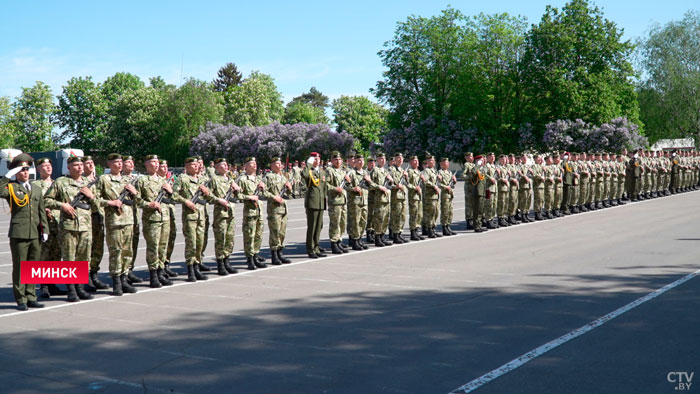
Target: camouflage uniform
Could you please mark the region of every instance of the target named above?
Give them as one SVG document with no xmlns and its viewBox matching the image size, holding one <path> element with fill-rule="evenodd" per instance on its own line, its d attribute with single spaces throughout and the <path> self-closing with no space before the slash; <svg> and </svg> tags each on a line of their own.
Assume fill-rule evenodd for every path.
<svg viewBox="0 0 700 394">
<path fill-rule="evenodd" d="M 216 174 L 211 177 L 210 191 L 214 198 L 211 200 L 214 205 L 213 214 L 213 227 L 215 246 L 215 258 L 218 260 L 225 259 L 233 252 L 235 235 L 235 213 L 233 201 L 228 201 L 228 208 L 220 204 L 215 200 L 225 198 L 235 180 L 227 175 L 220 175 Z"/>
<path fill-rule="evenodd" d="M 507 165 L 496 164 L 495 176 L 497 180 L 497 200 L 496 215 L 499 220 L 499 224 L 506 225 L 505 221 L 509 215 L 508 212 L 508 199 L 510 191 L 509 180 L 509 173 Z"/>
<path fill-rule="evenodd" d="M 124 188 L 131 181 L 130 177 L 124 176 L 115 176 L 111 174 L 101 175 L 95 187 L 96 191 L 96 198 L 98 205 L 104 208 L 105 218 L 106 239 L 109 252 L 109 268 L 110 276 L 119 276 L 127 273 L 132 262 L 133 245 L 132 241 L 134 225 L 134 209 L 130 206 L 123 203 L 120 209 L 108 205 L 108 201 L 118 199 Z"/>
<path fill-rule="evenodd" d="M 437 171 L 438 176 L 437 183 L 441 190 L 440 197 L 440 223 L 444 230 L 446 225 L 449 229 L 453 219 L 453 211 L 454 189 L 450 185 L 453 175 L 451 171 L 441 169 Z"/>
<path fill-rule="evenodd" d="M 250 257 L 258 254 L 262 243 L 263 223 L 261 205 L 261 201 L 254 201 L 250 199 L 257 192 L 259 181 L 257 176 L 244 174 L 240 178 L 239 185 L 242 189 L 239 193 L 239 199 L 244 201 L 242 230 L 244 241 L 244 251 L 246 256 Z"/>
<path fill-rule="evenodd" d="M 437 172 L 432 168 L 425 168 L 422 173 L 423 177 L 424 177 L 422 190 L 424 198 L 423 203 L 423 226 L 427 229 L 429 234 L 431 229 L 434 229 L 439 212 L 439 194 L 435 189 L 438 180 L 437 177 Z"/>
<path fill-rule="evenodd" d="M 420 185 L 421 177 L 421 172 L 417 169 L 409 168 L 407 171 L 408 204 L 409 210 L 409 227 L 411 230 L 415 230 L 421 227 L 423 216 L 422 203 L 423 198 L 422 189 L 415 190 Z"/>
<path fill-rule="evenodd" d="M 41 251 L 41 255 L 40 259 L 43 261 L 61 261 L 61 249 L 59 241 L 59 221 L 61 210 L 59 209 L 51 209 L 47 217 L 49 227 L 48 232 L 49 237 L 47 241 L 42 244 Z M 50 178 L 49 180 L 38 180 L 31 182 L 31 187 L 39 187 L 42 191 L 42 195 L 45 196 L 53 182 Z"/>
<path fill-rule="evenodd" d="M 269 246 L 271 251 L 282 250 L 284 247 L 284 243 L 287 227 L 288 213 L 286 201 L 279 203 L 274 200 L 275 195 L 283 198 L 288 194 L 288 190 L 286 186 L 287 180 L 282 174 L 277 174 L 271 172 L 266 175 L 264 180 L 265 186 L 263 194 L 267 200 L 267 218 L 269 230 Z"/>
<path fill-rule="evenodd" d="M 337 192 L 336 187 L 342 186 L 346 173 L 342 168 L 338 169 L 331 167 L 326 171 L 327 175 L 328 189 L 327 188 L 329 224 L 329 238 L 332 243 L 341 241 L 343 233 L 347 225 L 347 206 L 348 202 L 347 193 L 344 186 L 341 192 Z"/>
<path fill-rule="evenodd" d="M 471 204 L 473 199 L 471 198 L 473 185 L 468 181 L 466 181 L 467 177 L 471 170 L 474 166 L 474 163 L 466 162 L 464 164 L 463 178 L 465 179 L 464 186 L 464 192 L 465 200 L 464 198 L 465 208 L 465 221 L 469 222 L 472 218 L 472 211 Z"/>
<path fill-rule="evenodd" d="M 382 167 L 375 167 L 371 175 L 372 183 L 369 194 L 372 196 L 373 203 L 368 204 L 373 208 L 373 214 L 369 216 L 372 218 L 373 222 L 371 229 L 375 231 L 378 235 L 384 235 L 387 231 L 389 223 L 390 207 L 390 192 L 384 192 L 379 188 L 389 184 L 386 182 L 388 173 L 387 170 Z"/>
<path fill-rule="evenodd" d="M 205 204 L 195 203 L 195 210 L 191 210 L 183 204 L 182 215 L 183 234 L 185 238 L 185 257 L 187 266 L 201 263 L 202 250 L 204 239 Z M 178 177 L 173 187 L 173 200 L 182 203 L 192 198 L 202 183 L 200 177 L 183 174 Z"/>
<path fill-rule="evenodd" d="M 346 187 L 348 202 L 348 217 L 349 237 L 356 241 L 360 239 L 367 224 L 368 196 L 369 194 L 368 189 L 371 185 L 365 187 L 361 187 L 362 182 L 364 177 L 368 173 L 363 169 L 360 170 L 354 169 L 347 174 L 350 178 L 350 182 L 346 183 Z M 355 187 L 360 187 L 359 193 L 351 189 Z"/>
<path fill-rule="evenodd" d="M 160 210 L 147 207 L 149 202 L 154 202 L 160 193 L 167 180 L 163 177 L 156 174 L 140 177 L 135 187 L 139 193 L 137 200 L 137 205 L 142 211 L 142 215 L 143 231 L 146 242 L 146 260 L 149 270 L 163 269 L 165 261 L 170 231 L 170 209 L 162 204 Z"/>
<path fill-rule="evenodd" d="M 400 167 L 394 166 L 389 167 L 389 174 L 394 181 L 391 194 L 391 204 L 390 222 L 389 227 L 391 232 L 395 234 L 399 234 L 402 232 L 406 219 L 407 204 L 406 197 L 406 189 L 404 185 L 400 185 L 403 178 L 404 170 Z"/>
</svg>

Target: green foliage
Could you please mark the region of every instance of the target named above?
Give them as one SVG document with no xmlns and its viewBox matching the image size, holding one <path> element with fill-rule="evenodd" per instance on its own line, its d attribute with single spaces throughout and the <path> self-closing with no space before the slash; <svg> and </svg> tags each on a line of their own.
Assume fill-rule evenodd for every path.
<svg viewBox="0 0 700 394">
<path fill-rule="evenodd" d="M 218 78 L 214 79 L 212 87 L 214 91 L 220 92 L 224 92 L 233 87 L 240 86 L 242 81 L 242 74 L 238 71 L 237 66 L 233 63 L 228 62 L 225 66 L 221 67 L 217 73 L 217 77 Z"/>
<path fill-rule="evenodd" d="M 0 149 L 12 148 L 14 144 L 14 130 L 12 122 L 12 113 L 11 109 L 10 98 L 3 95 L 0 99 Z"/>
<path fill-rule="evenodd" d="M 652 28 L 648 36 L 640 42 L 638 54 L 640 65 L 646 78 L 640 82 L 638 91 L 639 97 L 641 118 L 646 125 L 647 135 L 652 143 L 662 138 L 695 137 L 695 142 L 700 147 L 700 96 L 697 91 L 700 81 L 700 13 L 696 11 L 688 11 L 682 20 L 670 22 L 663 26 L 657 25 Z"/>
<path fill-rule="evenodd" d="M 150 149 L 158 145 L 160 138 L 160 112 L 164 99 L 164 95 L 162 91 L 149 87 L 140 88 L 126 91 L 121 95 L 110 109 L 111 119 L 104 147 L 108 152 L 114 151 L 139 157 L 145 155 L 144 148 L 148 147 Z"/>
<path fill-rule="evenodd" d="M 54 150 L 56 146 L 55 142 L 52 137 L 52 132 L 53 126 L 52 122 L 55 111 L 55 107 L 52 98 L 52 94 L 49 86 L 39 80 L 32 88 L 22 88 L 22 93 L 12 105 L 12 118 L 11 122 L 15 135 L 15 147 L 27 152 L 36 151 L 47 151 Z"/>
<path fill-rule="evenodd" d="M 300 102 L 312 105 L 312 106 L 325 111 L 325 110 L 329 105 L 329 98 L 323 94 L 314 87 L 311 87 L 309 92 L 305 93 L 300 96 L 294 97 L 289 104 L 295 104 Z"/>
<path fill-rule="evenodd" d="M 56 118 L 58 126 L 64 128 L 57 138 L 64 143 L 87 150 L 95 150 L 101 147 L 107 127 L 107 104 L 98 85 L 93 82 L 90 76 L 84 78 L 80 77 L 71 79 L 63 88 L 63 92 L 58 98 L 58 104 Z"/>
<path fill-rule="evenodd" d="M 268 124 L 272 122 L 281 120 L 284 113 L 281 95 L 276 86 L 272 77 L 255 71 L 238 86 L 231 87 L 224 92 L 226 105 L 224 120 L 228 123 L 239 126 L 259 126 Z"/>
<path fill-rule="evenodd" d="M 101 89 L 102 94 L 107 103 L 108 107 L 117 102 L 120 97 L 127 91 L 132 90 L 136 90 L 145 86 L 145 84 L 141 81 L 139 77 L 129 73 L 118 72 L 114 76 L 110 77 L 102 84 Z"/>
<path fill-rule="evenodd" d="M 292 101 L 286 106 L 282 124 L 308 123 L 311 124 L 319 123 L 328 124 L 329 120 L 325 114 L 324 110 L 309 103 L 298 101 L 296 102 Z"/>
<path fill-rule="evenodd" d="M 355 138 L 355 149 L 364 152 L 368 152 L 371 144 L 379 142 L 381 138 L 387 129 L 387 124 L 388 110 L 378 104 L 371 102 L 366 96 L 341 96 L 340 98 L 333 100 L 332 107 L 334 114 L 334 122 L 336 125 L 336 131 L 340 133 L 347 133 L 351 135 Z"/>
</svg>

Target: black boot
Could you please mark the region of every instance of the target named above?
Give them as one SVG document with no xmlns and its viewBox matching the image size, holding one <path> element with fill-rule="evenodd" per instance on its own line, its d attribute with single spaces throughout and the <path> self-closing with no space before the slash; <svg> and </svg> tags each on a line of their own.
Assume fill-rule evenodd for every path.
<svg viewBox="0 0 700 394">
<path fill-rule="evenodd" d="M 170 269 L 170 263 L 165 263 L 164 266 L 164 271 L 167 275 L 170 278 L 174 278 L 178 276 L 178 274 Z"/>
<path fill-rule="evenodd" d="M 357 243 L 355 239 L 351 238 L 349 238 L 349 245 L 352 250 L 362 250 L 362 247 Z"/>
<path fill-rule="evenodd" d="M 55 284 L 48 284 L 48 290 L 50 294 L 55 296 L 58 295 L 66 295 L 67 293 L 67 291 L 61 289 Z"/>
<path fill-rule="evenodd" d="M 131 269 L 130 269 L 126 275 L 127 280 L 128 278 L 129 284 L 138 283 L 142 283 L 143 281 L 142 279 L 135 275 Z"/>
<path fill-rule="evenodd" d="M 473 220 L 471 219 L 467 219 L 466 222 L 466 229 L 468 230 L 472 230 L 474 229 Z"/>
<path fill-rule="evenodd" d="M 135 293 L 137 292 L 136 288 L 129 284 L 127 278 L 127 274 L 123 274 L 120 276 L 122 287 L 122 289 L 124 293 Z"/>
<path fill-rule="evenodd" d="M 341 254 L 343 253 L 341 248 L 338 246 L 338 242 L 336 241 L 331 241 L 331 250 L 333 254 Z"/>
<path fill-rule="evenodd" d="M 163 268 L 158 268 L 156 271 L 157 278 L 160 284 L 164 286 L 170 286 L 173 284 L 167 276 Z"/>
<path fill-rule="evenodd" d="M 409 243 L 410 241 L 410 236 L 405 236 L 401 233 L 403 232 L 399 232 L 399 237 L 403 242 L 404 243 Z"/>
<path fill-rule="evenodd" d="M 536 211 L 535 214 L 535 219 L 536 221 L 540 221 L 544 219 L 543 218 L 540 212 L 538 211 Z"/>
<path fill-rule="evenodd" d="M 394 233 L 393 236 L 393 243 L 396 244 L 401 244 L 405 243 L 405 242 L 401 236 L 400 233 Z"/>
<path fill-rule="evenodd" d="M 79 298 L 76 291 L 75 285 L 71 284 L 67 284 L 67 301 L 70 302 L 78 302 Z"/>
<path fill-rule="evenodd" d="M 187 267 L 188 277 L 186 281 L 189 282 L 196 282 L 197 280 L 194 271 L 194 265 L 187 265 Z"/>
<path fill-rule="evenodd" d="M 123 295 L 123 291 L 121 283 L 121 280 L 119 276 L 113 275 L 115 276 L 111 276 L 112 281 L 113 285 L 113 290 L 110 294 L 114 296 L 121 296 Z"/>
<path fill-rule="evenodd" d="M 282 249 L 277 250 L 277 254 L 282 264 L 290 264 L 292 261 L 284 256 L 283 251 L 284 247 L 280 248 Z"/>
<path fill-rule="evenodd" d="M 415 229 L 410 229 L 410 240 L 413 241 L 419 241 L 420 239 L 419 237 L 418 239 L 417 230 Z"/>
<path fill-rule="evenodd" d="M 208 277 L 204 274 L 201 272 L 201 268 L 202 264 L 200 263 L 195 263 L 197 264 L 193 264 L 193 268 L 195 277 L 198 281 L 201 280 L 208 280 Z"/>
<path fill-rule="evenodd" d="M 358 237 L 357 242 L 361 247 L 363 250 L 367 250 L 368 248 L 368 244 L 367 246 L 362 238 L 359 238 Z"/>
<path fill-rule="evenodd" d="M 47 285 L 41 285 L 40 287 L 40 291 L 39 298 L 45 299 L 49 299 L 51 295 Z"/>
<path fill-rule="evenodd" d="M 277 250 L 271 250 L 271 264 L 274 265 L 280 265 L 282 264 L 277 254 Z M 334 245 L 333 242 L 332 245 Z"/>
<path fill-rule="evenodd" d="M 255 266 L 254 259 L 254 258 L 251 254 L 251 256 L 246 256 L 247 266 L 248 270 L 255 270 L 258 268 Z"/>
<path fill-rule="evenodd" d="M 621 205 L 625 205 L 627 204 L 623 201 L 621 200 L 623 199 L 618 199 L 617 202 L 618 206 Z"/>
<path fill-rule="evenodd" d="M 434 226 L 430 229 L 431 233 L 431 234 L 435 235 L 436 238 L 441 238 L 442 236 L 442 234 L 438 233 L 435 229 L 437 228 Z"/>
<path fill-rule="evenodd" d="M 223 263 L 223 259 L 216 259 L 217 267 L 217 274 L 220 276 L 226 276 L 228 275 L 228 271 L 225 268 Z"/>
<path fill-rule="evenodd" d="M 152 288 L 161 288 L 162 286 L 158 279 L 157 275 L 157 271 L 153 269 L 149 269 L 149 286 Z"/>
<path fill-rule="evenodd" d="M 384 235 L 385 234 L 381 234 L 378 236 L 382 238 L 382 242 L 386 245 L 384 246 L 389 246 L 393 245 L 393 240 L 389 239 L 391 238 Z"/>
<path fill-rule="evenodd" d="M 104 283 L 100 281 L 98 276 L 97 271 L 90 271 L 89 277 L 93 284 L 93 287 L 98 290 L 107 289 L 110 287 Z"/>
<path fill-rule="evenodd" d="M 505 218 L 500 218 L 499 221 L 499 226 L 504 227 L 508 227 L 509 225 Z"/>
<path fill-rule="evenodd" d="M 224 266 L 228 273 L 232 274 L 236 274 L 238 272 L 236 268 L 232 267 L 229 262 L 229 257 L 225 257 L 223 262 Z"/>
<path fill-rule="evenodd" d="M 444 223 L 442 226 L 441 224 L 442 230 L 442 235 L 445 236 L 450 236 L 452 235 L 449 231 L 446 224 L 445 226 Z"/>
<path fill-rule="evenodd" d="M 347 253 L 349 248 L 348 245 L 347 245 L 343 242 L 342 237 L 340 241 L 338 241 L 338 245 L 341 249 L 344 252 L 342 253 Z"/>
<path fill-rule="evenodd" d="M 371 230 L 366 230 L 366 242 L 369 243 L 373 243 L 375 242 L 375 238 L 373 235 Z"/>
<path fill-rule="evenodd" d="M 198 270 L 201 272 L 210 272 L 211 270 L 211 268 L 202 263 L 197 264 L 199 265 Z"/>
<path fill-rule="evenodd" d="M 84 286 L 83 284 L 78 284 L 73 286 L 75 286 L 76 293 L 81 300 L 85 300 L 94 299 L 93 295 L 85 291 Z"/>
<path fill-rule="evenodd" d="M 427 228 L 427 238 L 431 238 L 432 239 L 437 238 L 437 236 L 434 232 L 432 227 L 428 227 L 430 228 Z"/>
<path fill-rule="evenodd" d="M 253 259 L 254 263 L 257 268 L 267 268 L 267 265 L 263 262 L 265 261 L 262 257 L 257 254 L 256 253 L 253 257 Z M 262 262 L 261 260 L 262 258 Z"/>
<path fill-rule="evenodd" d="M 386 245 L 382 242 L 382 238 L 381 235 L 379 235 L 374 237 L 374 245 L 378 247 L 383 247 Z"/>
</svg>

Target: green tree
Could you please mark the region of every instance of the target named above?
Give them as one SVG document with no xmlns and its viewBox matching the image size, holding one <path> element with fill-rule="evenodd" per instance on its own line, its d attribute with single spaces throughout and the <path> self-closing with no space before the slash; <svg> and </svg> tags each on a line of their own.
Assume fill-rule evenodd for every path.
<svg viewBox="0 0 700 394">
<path fill-rule="evenodd" d="M 224 120 L 228 123 L 239 126 L 256 126 L 265 125 L 275 121 L 280 121 L 284 113 L 284 109 L 281 95 L 276 86 L 272 77 L 255 71 L 247 78 L 242 82 L 241 86 L 231 87 L 224 93 L 226 104 L 225 116 Z"/>
<path fill-rule="evenodd" d="M 106 100 L 108 107 L 116 103 L 119 99 L 121 95 L 130 90 L 136 90 L 145 87 L 144 81 L 143 83 L 138 76 L 128 73 L 118 72 L 106 80 L 101 86 L 101 91 L 105 100 Z"/>
<path fill-rule="evenodd" d="M 635 46 L 628 41 L 622 41 L 622 30 L 613 22 L 604 18 L 602 11 L 585 0 L 571 0 L 561 10 L 548 6 L 539 24 L 533 25 L 527 36 L 521 64 L 525 94 L 525 119 L 533 124 L 535 130 L 542 130 L 546 123 L 560 119 L 581 119 L 592 124 L 602 124 L 623 115 L 634 123 L 639 123 L 637 96 L 631 78 L 635 75 L 629 59 Z"/>
<path fill-rule="evenodd" d="M 309 92 L 305 93 L 300 96 L 294 97 L 289 104 L 295 104 L 299 102 L 309 104 L 319 109 L 324 110 L 329 106 L 329 98 L 319 91 L 315 87 L 311 87 Z"/>
<path fill-rule="evenodd" d="M 297 102 L 291 101 L 286 107 L 282 122 L 284 124 L 307 123 L 311 124 L 320 123 L 328 124 L 329 120 L 325 114 L 324 110 L 309 103 L 298 101 Z"/>
<path fill-rule="evenodd" d="M 225 92 L 228 88 L 233 87 L 240 86 L 242 82 L 242 74 L 238 71 L 237 67 L 234 63 L 228 62 L 225 66 L 221 67 L 217 73 L 217 78 L 214 79 L 212 87 L 214 91 L 221 92 Z"/>
<path fill-rule="evenodd" d="M 22 93 L 12 105 L 12 123 L 15 134 L 15 146 L 24 151 L 48 151 L 56 149 L 56 143 L 52 137 L 53 119 L 55 108 L 49 86 L 38 80 L 32 88 L 22 88 Z"/>
<path fill-rule="evenodd" d="M 388 110 L 378 104 L 374 103 L 364 96 L 341 96 L 340 98 L 333 100 L 332 105 L 337 132 L 346 133 L 352 135 L 355 139 L 355 149 L 368 152 L 371 143 L 378 142 L 387 129 Z"/>
<path fill-rule="evenodd" d="M 59 140 L 72 146 L 86 150 L 92 150 L 100 148 L 104 138 L 104 134 L 107 128 L 107 105 L 98 85 L 93 82 L 92 77 L 84 77 L 72 78 L 63 88 L 62 94 L 58 98 L 58 104 L 56 117 L 57 124 L 64 129 L 59 135 Z"/>
<path fill-rule="evenodd" d="M 10 101 L 10 97 L 2 96 L 0 98 L 0 149 L 12 148 L 14 144 L 14 137 L 15 133 L 12 121 L 12 113 Z"/>
<path fill-rule="evenodd" d="M 700 83 L 700 13 L 696 11 L 688 11 L 682 20 L 670 22 L 664 26 L 656 25 L 652 27 L 647 37 L 640 41 L 638 55 L 641 68 L 645 77 L 639 84 L 640 116 L 646 127 L 646 134 L 652 143 L 662 138 L 694 137 L 696 146 L 700 146 L 700 96 L 697 91 Z"/>
<path fill-rule="evenodd" d="M 104 148 L 124 154 L 132 155 L 138 158 L 146 153 L 142 150 L 146 147 L 152 149 L 161 143 L 160 137 L 161 133 L 160 114 L 164 99 L 163 91 L 149 87 L 142 87 L 137 89 L 127 90 L 120 96 L 111 108 L 111 119 Z"/>
</svg>

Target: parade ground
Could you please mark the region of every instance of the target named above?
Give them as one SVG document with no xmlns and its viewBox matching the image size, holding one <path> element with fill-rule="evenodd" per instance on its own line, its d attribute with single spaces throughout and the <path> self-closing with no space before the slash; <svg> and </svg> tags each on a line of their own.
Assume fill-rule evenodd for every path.
<svg viewBox="0 0 700 394">
<path fill-rule="evenodd" d="M 455 201 L 455 236 L 433 239 L 310 260 L 304 246 L 306 224 L 302 199 L 290 200 L 286 255 L 294 264 L 246 271 L 240 227 L 241 205 L 237 206 L 234 263 L 240 273 L 223 277 L 210 273 L 207 281 L 185 283 L 184 238 L 179 232 L 172 265 L 179 274 L 174 286 L 152 289 L 144 282 L 135 294 L 113 297 L 101 289 L 93 300 L 67 304 L 63 295 L 44 301 L 47 307 L 19 313 L 11 293 L 11 256 L 6 234 L 0 243 L 0 393 L 451 393 L 655 393 L 700 392 L 700 222 L 700 192 L 693 192 L 476 234 L 464 228 L 464 195 L 459 184 Z M 136 274 L 147 280 L 144 238 L 140 240 Z M 210 230 L 205 262 L 214 268 L 214 239 Z M 0 233 L 8 234 L 9 212 L 0 213 Z M 109 284 L 106 248 L 100 278 Z M 266 225 L 262 253 L 269 259 Z M 328 249 L 326 214 L 322 245 Z"/>
</svg>

